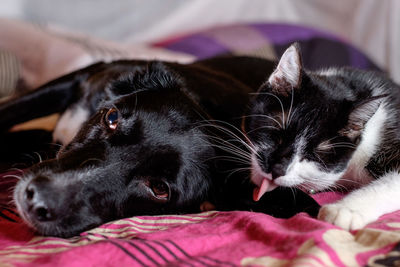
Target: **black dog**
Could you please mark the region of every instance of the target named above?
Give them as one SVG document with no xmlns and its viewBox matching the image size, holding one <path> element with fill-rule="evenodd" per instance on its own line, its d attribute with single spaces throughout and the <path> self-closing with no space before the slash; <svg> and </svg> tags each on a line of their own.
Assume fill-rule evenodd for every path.
<svg viewBox="0 0 400 267">
<path fill-rule="evenodd" d="M 15 189 L 14 198 L 20 214 L 28 224 L 44 235 L 71 236 L 108 221 L 136 215 L 198 212 L 203 201 L 210 201 L 219 209 L 248 209 L 261 210 L 279 216 L 287 217 L 307 208 L 315 212 L 316 203 L 302 195 L 294 201 L 291 191 L 279 191 L 265 195 L 265 202 L 251 203 L 251 186 L 244 183 L 241 174 L 227 183 L 225 170 L 234 168 L 222 158 L 227 149 L 221 148 L 221 140 L 229 140 L 229 130 L 220 130 L 222 126 L 216 126 L 218 122 L 238 128 L 240 124 L 240 117 L 246 107 L 250 93 L 257 89 L 264 80 L 268 71 L 273 69 L 273 63 L 261 59 L 242 57 L 227 57 L 195 62 L 189 65 L 161 62 L 131 61 L 119 61 L 107 64 L 99 63 L 57 79 L 32 92 L 17 96 L 0 104 L 0 126 L 4 131 L 15 124 L 56 112 L 63 112 L 53 136 L 62 142 L 63 146 L 54 159 L 44 161 L 34 166 L 23 177 Z M 281 203 L 280 199 L 285 199 L 285 204 Z"/>
</svg>

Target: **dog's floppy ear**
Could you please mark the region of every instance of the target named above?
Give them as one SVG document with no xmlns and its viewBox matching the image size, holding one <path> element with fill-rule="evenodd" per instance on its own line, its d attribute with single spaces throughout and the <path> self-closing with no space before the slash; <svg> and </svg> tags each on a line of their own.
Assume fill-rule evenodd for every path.
<svg viewBox="0 0 400 267">
<path fill-rule="evenodd" d="M 82 96 L 82 83 L 93 73 L 97 72 L 105 67 L 108 64 L 102 63 L 97 63 L 71 73 L 54 80 L 44 85 L 33 91 L 26 92 L 22 94 L 15 95 L 0 102 L 0 130 L 6 130 L 16 124 L 55 113 L 63 111 L 70 105 Z"/>
</svg>

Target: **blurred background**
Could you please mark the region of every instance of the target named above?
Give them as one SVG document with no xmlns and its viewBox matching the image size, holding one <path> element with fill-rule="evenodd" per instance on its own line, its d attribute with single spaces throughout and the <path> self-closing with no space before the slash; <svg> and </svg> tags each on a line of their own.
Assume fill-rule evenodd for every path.
<svg viewBox="0 0 400 267">
<path fill-rule="evenodd" d="M 0 9 L 0 17 L 4 18 L 21 20 L 40 25 L 55 25 L 72 32 L 77 32 L 115 43 L 132 44 L 144 44 L 178 36 L 220 25 L 226 25 L 244 23 L 290 23 L 309 26 L 333 34 L 349 42 L 366 54 L 375 63 L 390 74 L 393 79 L 400 83 L 400 17 L 398 13 L 400 9 L 400 0 L 337 0 L 333 1 L 311 0 L 163 0 L 67 0 L 1 0 Z"/>
</svg>

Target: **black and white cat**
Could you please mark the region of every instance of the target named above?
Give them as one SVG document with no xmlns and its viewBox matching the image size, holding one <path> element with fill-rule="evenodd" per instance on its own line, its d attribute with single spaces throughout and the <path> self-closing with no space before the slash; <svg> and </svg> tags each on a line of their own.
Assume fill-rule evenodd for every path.
<svg viewBox="0 0 400 267">
<path fill-rule="evenodd" d="M 276 69 L 261 87 L 252 103 L 249 113 L 244 120 L 243 127 L 252 145 L 251 179 L 258 187 L 254 193 L 255 200 L 259 199 L 264 193 L 278 186 L 295 187 L 310 192 L 316 192 L 331 189 L 353 191 L 340 201 L 323 206 L 319 213 L 319 218 L 346 229 L 358 229 L 375 220 L 381 215 L 400 209 L 400 87 L 381 74 L 346 68 L 334 68 L 317 71 L 309 71 L 303 68 L 299 48 L 295 43 L 285 51 Z"/>
</svg>

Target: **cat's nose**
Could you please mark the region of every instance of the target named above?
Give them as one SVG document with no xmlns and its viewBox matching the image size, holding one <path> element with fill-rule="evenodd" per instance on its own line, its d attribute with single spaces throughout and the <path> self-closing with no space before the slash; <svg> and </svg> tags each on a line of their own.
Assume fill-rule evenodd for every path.
<svg viewBox="0 0 400 267">
<path fill-rule="evenodd" d="M 285 175 L 285 169 L 283 165 L 281 164 L 274 164 L 271 169 L 272 178 L 275 179 L 277 178 Z"/>
</svg>

